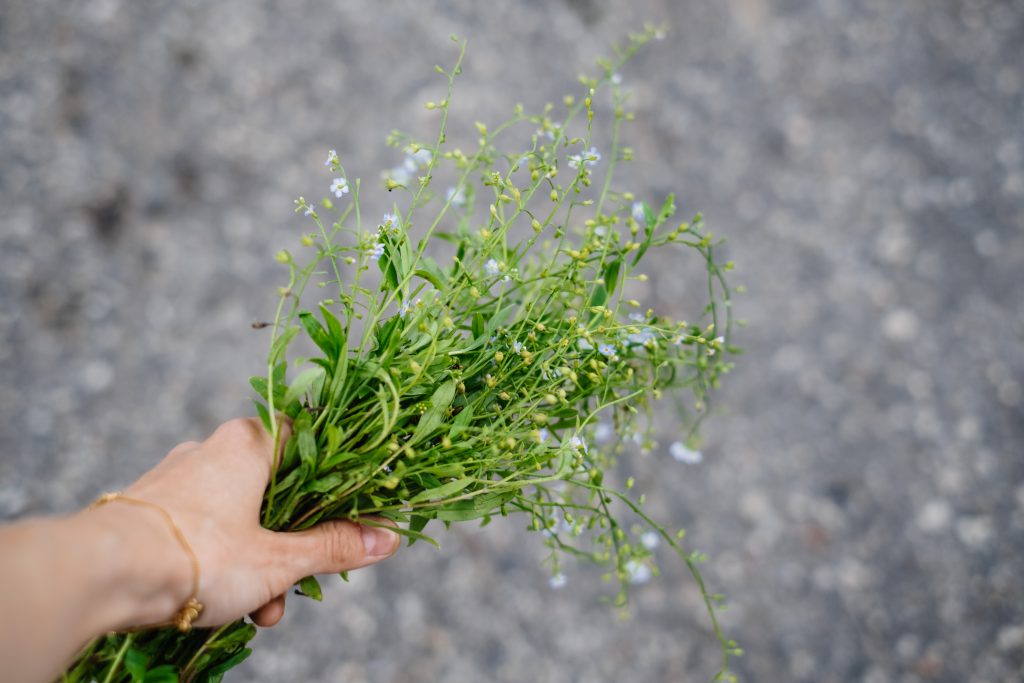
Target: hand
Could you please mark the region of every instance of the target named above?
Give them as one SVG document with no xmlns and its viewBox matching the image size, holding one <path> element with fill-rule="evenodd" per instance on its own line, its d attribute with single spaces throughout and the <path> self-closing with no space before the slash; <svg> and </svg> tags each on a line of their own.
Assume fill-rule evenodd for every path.
<svg viewBox="0 0 1024 683">
<path fill-rule="evenodd" d="M 259 525 L 260 506 L 273 464 L 273 439 L 257 419 L 236 419 L 221 425 L 207 441 L 183 443 L 172 450 L 160 463 L 122 493 L 127 496 L 157 504 L 169 513 L 197 555 L 201 579 L 198 600 L 205 606 L 195 626 L 211 626 L 226 623 L 249 613 L 258 626 L 273 626 L 283 617 L 286 591 L 305 575 L 353 570 L 379 561 L 396 552 L 399 536 L 389 529 L 339 521 L 327 522 L 305 531 L 286 533 L 268 531 Z M 165 622 L 188 598 L 192 588 L 192 567 L 185 552 L 174 538 L 165 520 L 155 511 L 114 501 L 89 513 L 145 518 L 153 549 L 142 551 L 160 558 L 167 576 L 165 599 L 145 600 L 137 623 Z M 282 424 L 281 445 L 287 440 L 288 428 Z"/>
</svg>

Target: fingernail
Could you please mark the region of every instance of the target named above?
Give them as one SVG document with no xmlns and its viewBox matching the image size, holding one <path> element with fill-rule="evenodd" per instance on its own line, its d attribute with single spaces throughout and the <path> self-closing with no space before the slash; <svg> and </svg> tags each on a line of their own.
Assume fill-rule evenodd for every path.
<svg viewBox="0 0 1024 683">
<path fill-rule="evenodd" d="M 361 533 L 365 551 L 368 556 L 386 556 L 391 554 L 394 550 L 396 546 L 397 534 L 388 528 L 363 525 L 361 528 Z"/>
</svg>

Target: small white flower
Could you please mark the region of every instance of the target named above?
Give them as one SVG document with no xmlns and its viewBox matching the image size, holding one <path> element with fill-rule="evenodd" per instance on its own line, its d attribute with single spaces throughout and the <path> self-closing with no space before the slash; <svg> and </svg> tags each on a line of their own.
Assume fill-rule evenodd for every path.
<svg viewBox="0 0 1024 683">
<path fill-rule="evenodd" d="M 448 188 L 445 196 L 447 201 L 456 206 L 464 206 L 467 202 L 465 190 L 461 186 L 457 188 L 453 187 Z"/>
<path fill-rule="evenodd" d="M 593 345 L 586 339 L 582 337 L 578 339 L 577 345 L 580 350 L 587 351 L 593 350 Z"/>
<path fill-rule="evenodd" d="M 429 149 L 421 148 L 414 152 L 410 151 L 407 147 L 407 152 L 408 156 L 404 162 L 404 166 L 412 173 L 420 169 L 425 168 L 429 165 L 432 159 L 432 153 Z"/>
<path fill-rule="evenodd" d="M 632 333 L 627 336 L 627 340 L 630 344 L 642 346 L 648 344 L 647 343 L 656 339 L 655 333 L 649 328 L 645 327 L 637 333 Z"/>
<path fill-rule="evenodd" d="M 578 436 L 574 436 L 570 438 L 569 445 L 580 452 L 580 449 L 583 453 L 588 454 L 588 446 L 586 442 L 582 437 Z"/>
<path fill-rule="evenodd" d="M 684 464 L 698 464 L 702 462 L 703 456 L 701 452 L 689 448 L 679 440 L 670 445 L 669 450 L 670 454 L 675 460 Z"/>
<path fill-rule="evenodd" d="M 655 531 L 647 531 L 641 535 L 640 542 L 648 550 L 654 550 L 660 543 L 660 537 Z"/>
<path fill-rule="evenodd" d="M 523 344 L 518 341 L 513 341 L 512 346 L 514 353 L 519 354 L 523 351 Z"/>
<path fill-rule="evenodd" d="M 385 249 L 385 245 L 379 242 L 380 241 L 375 241 L 370 251 L 369 255 L 372 260 L 377 261 L 383 256 Z"/>
<path fill-rule="evenodd" d="M 492 258 L 487 261 L 484 265 L 484 269 L 485 273 L 489 276 L 494 276 L 499 274 L 500 270 L 500 264 L 496 260 Z"/>
<path fill-rule="evenodd" d="M 390 224 L 397 227 L 399 223 L 399 219 L 395 214 L 389 213 L 384 213 L 382 220 L 382 224 L 386 225 Z"/>
<path fill-rule="evenodd" d="M 562 572 L 558 572 L 552 576 L 549 580 L 549 584 L 551 588 L 556 590 L 561 588 L 565 586 L 567 582 L 567 577 Z"/>
<path fill-rule="evenodd" d="M 723 344 L 725 340 L 724 341 L 724 336 L 718 336 L 712 341 L 718 344 Z"/>
<path fill-rule="evenodd" d="M 621 84 L 622 80 L 622 79 L 621 75 L 617 73 L 613 73 L 610 78 L 611 83 L 616 84 L 616 85 Z"/>
<path fill-rule="evenodd" d="M 306 205 L 304 214 L 305 216 L 309 216 L 314 215 L 315 210 L 313 206 L 311 205 Z"/>
<path fill-rule="evenodd" d="M 646 215 L 643 203 L 638 201 L 632 204 L 631 212 L 632 218 L 642 225 L 646 225 Z"/>
<path fill-rule="evenodd" d="M 648 582 L 652 576 L 652 571 L 648 565 L 637 560 L 631 560 L 626 563 L 625 570 L 629 577 L 630 583 L 637 584 L 642 584 Z"/>
<path fill-rule="evenodd" d="M 638 312 L 633 312 L 628 316 L 629 320 L 634 322 L 641 323 L 646 321 L 646 317 L 642 314 Z"/>
<path fill-rule="evenodd" d="M 347 179 L 338 177 L 340 178 L 335 178 L 330 187 L 330 191 L 334 193 L 336 197 L 340 198 L 349 191 Z"/>
<path fill-rule="evenodd" d="M 329 150 L 327 158 L 324 165 L 330 167 L 339 162 L 339 159 L 336 150 L 332 149 Z"/>
<path fill-rule="evenodd" d="M 616 354 L 616 349 L 614 345 L 608 344 L 601 344 L 598 348 L 599 353 L 604 356 L 608 358 L 613 358 Z"/>
<path fill-rule="evenodd" d="M 407 185 L 412 177 L 411 173 L 403 166 L 398 166 L 393 168 L 385 175 L 391 179 L 391 180 L 399 185 Z"/>
<path fill-rule="evenodd" d="M 399 313 L 400 317 L 405 317 L 409 313 L 412 308 L 419 306 L 421 301 L 419 297 L 413 302 L 405 301 L 401 304 Z"/>
<path fill-rule="evenodd" d="M 551 436 L 550 431 L 546 428 L 541 428 L 538 432 L 538 439 L 541 444 L 545 443 Z"/>
<path fill-rule="evenodd" d="M 613 437 L 614 433 L 612 425 L 606 422 L 602 421 L 596 425 L 594 432 L 594 438 L 599 443 L 604 443 L 608 441 Z"/>
<path fill-rule="evenodd" d="M 590 149 L 577 155 L 570 155 L 567 160 L 571 168 L 578 168 L 581 164 L 593 166 L 595 164 L 601 159 L 601 155 L 595 147 L 591 147 Z"/>
</svg>

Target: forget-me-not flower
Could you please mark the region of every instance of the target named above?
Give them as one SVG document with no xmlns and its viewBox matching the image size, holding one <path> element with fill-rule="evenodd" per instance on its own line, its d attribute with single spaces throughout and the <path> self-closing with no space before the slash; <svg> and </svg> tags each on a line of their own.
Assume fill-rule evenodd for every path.
<svg viewBox="0 0 1024 683">
<path fill-rule="evenodd" d="M 646 213 L 642 202 L 637 201 L 632 204 L 631 212 L 632 218 L 642 225 L 646 224 Z"/>
<path fill-rule="evenodd" d="M 676 441 L 670 445 L 669 450 L 670 455 L 678 462 L 685 464 L 698 464 L 702 462 L 703 456 L 700 451 L 690 449 L 680 441 Z"/>
<path fill-rule="evenodd" d="M 579 168 L 581 164 L 591 166 L 601 159 L 601 155 L 595 147 L 592 147 L 588 150 L 576 155 L 570 155 L 568 158 L 568 163 L 571 168 Z"/>
<path fill-rule="evenodd" d="M 369 256 L 372 260 L 377 261 L 383 256 L 385 249 L 384 244 L 378 241 L 375 241 L 371 248 Z"/>
<path fill-rule="evenodd" d="M 330 187 L 330 191 L 334 193 L 337 198 L 341 198 L 345 194 L 349 192 L 349 187 L 346 179 L 339 177 L 340 178 L 335 178 Z"/>
<path fill-rule="evenodd" d="M 339 162 L 339 159 L 336 150 L 333 149 L 329 150 L 327 158 L 325 162 L 325 166 L 330 167 Z"/>
<path fill-rule="evenodd" d="M 499 274 L 500 270 L 500 264 L 496 260 L 492 258 L 487 261 L 484 265 L 484 270 L 487 275 L 492 276 Z"/>
</svg>

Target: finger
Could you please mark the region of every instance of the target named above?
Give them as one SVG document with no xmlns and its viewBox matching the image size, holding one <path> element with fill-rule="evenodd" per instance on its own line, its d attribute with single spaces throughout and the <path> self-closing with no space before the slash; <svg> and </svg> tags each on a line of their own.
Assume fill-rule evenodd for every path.
<svg viewBox="0 0 1024 683">
<path fill-rule="evenodd" d="M 348 521 L 329 521 L 304 531 L 277 534 L 281 555 L 289 564 L 288 568 L 297 580 L 307 575 L 334 573 L 360 568 L 380 561 L 390 556 L 397 550 L 399 542 L 398 534 L 388 528 L 355 523 Z M 372 520 L 378 522 L 389 523 L 384 520 Z"/>
<path fill-rule="evenodd" d="M 250 614 L 250 617 L 257 626 L 264 627 L 271 627 L 279 623 L 283 616 L 285 611 L 285 595 L 282 594 L 273 599 Z"/>
<path fill-rule="evenodd" d="M 256 418 L 237 418 L 228 421 L 219 426 L 209 438 L 206 443 L 223 452 L 250 457 L 253 452 L 259 453 L 269 465 L 274 462 L 274 439 L 271 433 L 267 431 L 262 422 Z M 278 459 L 283 453 L 284 447 L 291 434 L 291 421 L 287 416 L 279 415 L 277 420 L 278 432 Z"/>
</svg>

